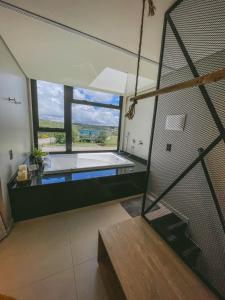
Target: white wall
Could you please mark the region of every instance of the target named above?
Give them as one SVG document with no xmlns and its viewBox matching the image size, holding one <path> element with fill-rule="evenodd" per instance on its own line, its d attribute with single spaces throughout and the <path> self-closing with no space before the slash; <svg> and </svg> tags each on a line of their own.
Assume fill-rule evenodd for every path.
<svg viewBox="0 0 225 300">
<path fill-rule="evenodd" d="M 151 131 L 154 106 L 154 98 L 146 98 L 148 99 L 138 101 L 138 103 L 136 106 L 136 112 L 134 117 L 132 120 L 124 119 L 123 138 L 123 143 L 122 150 L 130 153 L 139 157 L 146 159 L 148 158 L 149 146 Z M 128 100 L 126 104 L 126 113 L 131 103 L 131 102 Z M 143 145 L 138 144 L 142 140 Z M 135 142 L 132 141 L 135 140 Z M 123 115 L 124 117 L 124 112 Z"/>
<path fill-rule="evenodd" d="M 0 211 L 6 226 L 9 226 L 11 222 L 11 217 L 10 208 L 7 190 L 7 183 L 11 176 L 15 173 L 17 166 L 25 160 L 30 150 L 31 146 L 29 118 L 28 91 L 27 84 L 27 80 L 25 76 L 10 53 L 4 42 L 0 38 L 0 182 L 2 189 L 2 198 L 0 195 Z M 14 97 L 18 100 L 23 104 L 17 105 L 7 102 L 7 97 Z M 13 150 L 14 157 L 12 161 L 9 158 L 9 150 Z"/>
</svg>

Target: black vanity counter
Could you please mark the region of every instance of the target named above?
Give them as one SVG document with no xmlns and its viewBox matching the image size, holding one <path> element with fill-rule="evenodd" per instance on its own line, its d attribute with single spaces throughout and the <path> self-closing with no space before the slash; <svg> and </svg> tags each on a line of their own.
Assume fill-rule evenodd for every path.
<svg viewBox="0 0 225 300">
<path fill-rule="evenodd" d="M 31 184 L 24 186 L 19 186 L 16 182 L 15 177 L 9 182 L 8 187 L 13 217 L 15 221 L 27 219 L 68 210 L 117 199 L 143 193 L 146 173 L 146 161 L 136 157 L 125 154 L 121 155 L 134 162 L 134 166 L 118 168 L 96 170 L 50 175 L 45 175 L 40 171 L 33 174 L 31 178 Z"/>
<path fill-rule="evenodd" d="M 61 173 L 48 175 L 44 175 L 42 171 L 38 171 L 31 173 L 31 183 L 27 185 L 18 185 L 15 179 L 16 176 L 13 177 L 8 184 L 9 189 L 25 189 L 37 186 L 47 185 L 52 184 L 56 184 L 73 182 L 81 180 L 85 180 L 117 176 L 137 173 L 141 173 L 146 172 L 146 168 L 147 162 L 143 159 L 131 155 L 125 154 L 119 154 L 122 156 L 130 160 L 130 161 L 134 162 L 134 166 L 118 168 L 111 168 L 96 170 L 85 171 Z M 28 160 L 26 163 L 29 164 Z"/>
</svg>

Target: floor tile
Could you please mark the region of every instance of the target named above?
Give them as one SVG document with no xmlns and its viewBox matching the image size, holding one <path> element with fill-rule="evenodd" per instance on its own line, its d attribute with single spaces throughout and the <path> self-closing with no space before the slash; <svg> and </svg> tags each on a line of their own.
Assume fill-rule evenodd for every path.
<svg viewBox="0 0 225 300">
<path fill-rule="evenodd" d="M 79 264 L 87 260 L 97 256 L 97 252 L 98 230 L 101 228 L 106 227 L 111 225 L 125 220 L 130 217 L 127 212 L 123 209 L 119 203 L 110 205 L 94 207 L 90 209 L 83 210 L 76 213 L 72 214 L 68 217 L 69 228 L 71 239 L 71 243 L 73 258 L 75 264 Z"/>
<path fill-rule="evenodd" d="M 69 299 L 77 300 L 74 290 L 77 285 L 77 290 L 78 300 L 82 299 L 89 300 L 108 300 L 98 269 L 98 265 L 96 260 L 97 252 L 98 230 L 103 228 L 130 218 L 128 214 L 117 201 L 105 204 L 102 204 L 80 209 L 21 222 L 15 224 L 9 236 L 0 243 L 0 292 L 14 296 L 19 300 L 37 300 L 41 299 L 52 300 L 59 299 L 65 300 Z"/>
<path fill-rule="evenodd" d="M 57 273 L 57 274 L 35 283 L 25 288 L 14 290 L 9 294 L 19 300 L 73 300 L 77 300 L 77 294 L 74 279 L 74 272 L 72 268 L 63 272 Z"/>
<path fill-rule="evenodd" d="M 78 300 L 109 300 L 105 287 L 103 283 L 101 275 L 98 266 L 97 259 L 95 258 L 90 260 L 89 260 L 77 266 L 76 266 L 75 270 L 77 286 L 78 298 Z"/>
<path fill-rule="evenodd" d="M 0 290 L 2 291 L 13 288 L 18 288 L 47 277 L 58 272 L 60 272 L 72 267 L 72 260 L 69 236 L 65 223 L 64 217 L 60 216 L 51 216 L 33 220 L 17 223 L 11 234 L 0 245 L 0 264 L 1 268 L 0 277 Z"/>
</svg>

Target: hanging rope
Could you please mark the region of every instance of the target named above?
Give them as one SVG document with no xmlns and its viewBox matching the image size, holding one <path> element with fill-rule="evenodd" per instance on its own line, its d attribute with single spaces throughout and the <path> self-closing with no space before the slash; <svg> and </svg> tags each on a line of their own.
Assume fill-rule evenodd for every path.
<svg viewBox="0 0 225 300">
<path fill-rule="evenodd" d="M 152 0 L 148 0 L 149 10 L 148 16 L 154 16 L 155 14 L 156 6 L 155 8 L 154 4 Z"/>
<path fill-rule="evenodd" d="M 140 33 L 139 46 L 138 52 L 137 71 L 136 76 L 135 93 L 135 97 L 137 96 L 138 90 L 139 77 L 140 69 L 141 54 L 143 38 L 144 21 L 145 11 L 146 2 L 147 0 L 143 0 L 142 12 L 141 21 Z M 137 100 L 134 100 L 132 104 L 130 106 L 128 111 L 125 116 L 126 117 L 131 120 L 134 117 L 135 113 L 135 107 L 137 103 Z M 154 16 L 155 12 L 155 8 L 156 9 L 152 0 L 148 0 L 148 5 L 149 10 L 148 15 L 150 16 Z"/>
</svg>

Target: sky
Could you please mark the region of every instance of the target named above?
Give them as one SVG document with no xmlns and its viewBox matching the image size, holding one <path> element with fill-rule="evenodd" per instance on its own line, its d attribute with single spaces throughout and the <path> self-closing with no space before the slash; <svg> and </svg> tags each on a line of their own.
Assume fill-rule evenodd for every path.
<svg viewBox="0 0 225 300">
<path fill-rule="evenodd" d="M 101 103 L 108 104 L 119 105 L 119 101 L 120 99 L 118 95 L 108 94 L 110 93 L 104 93 L 99 91 L 95 91 L 82 88 L 74 88 L 73 98 L 75 99 L 82 100 L 88 100 L 88 101 Z"/>
<path fill-rule="evenodd" d="M 50 120 L 60 122 L 64 122 L 64 86 L 60 84 L 51 83 L 43 81 L 37 81 L 39 115 L 39 119 L 46 120 Z M 78 105 L 74 104 L 72 111 L 72 122 L 91 125 L 118 126 L 119 122 L 119 110 L 115 109 L 109 109 L 105 108 L 88 106 L 84 105 Z M 104 104 L 108 104 L 119 105 L 119 96 L 96 91 L 89 90 L 81 88 L 74 88 L 74 98 L 79 99 L 104 103 Z"/>
</svg>

